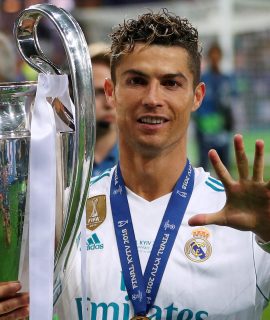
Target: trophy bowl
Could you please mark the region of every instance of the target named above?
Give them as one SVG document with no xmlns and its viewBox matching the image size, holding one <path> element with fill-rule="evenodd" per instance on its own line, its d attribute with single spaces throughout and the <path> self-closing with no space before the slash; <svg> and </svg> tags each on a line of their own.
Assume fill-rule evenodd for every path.
<svg viewBox="0 0 270 320">
<path fill-rule="evenodd" d="M 0 270 L 0 281 L 18 280 L 19 265 L 22 243 L 23 228 L 25 219 L 28 176 L 30 138 L 29 117 L 27 111 L 30 107 L 34 99 L 34 91 L 37 84 L 33 82 L 27 82 L 23 83 L 1 83 L 0 86 L 0 244 L 0 255 L 1 259 Z"/>
<path fill-rule="evenodd" d="M 67 56 L 73 93 L 74 109 L 74 115 L 55 97 L 48 98 L 55 114 L 68 130 L 56 132 L 56 209 L 56 238 L 51 240 L 55 246 L 54 269 L 54 280 L 59 281 L 58 273 L 63 272 L 70 256 L 70 251 L 80 225 L 89 185 L 93 160 L 93 154 L 95 139 L 95 105 L 91 63 L 87 44 L 83 34 L 76 20 L 67 11 L 48 4 L 37 4 L 22 11 L 15 22 L 14 33 L 18 49 L 24 60 L 33 68 L 41 73 L 53 75 L 63 75 L 64 73 L 45 56 L 40 47 L 37 34 L 37 27 L 41 18 L 46 18 L 50 20 L 58 32 Z M 0 282 L 17 280 L 24 260 L 27 247 L 29 210 L 29 182 L 31 175 L 29 163 L 29 156 L 31 149 L 31 125 L 37 86 L 37 82 L 24 82 L 20 83 L 0 83 L 0 262 Z M 61 293 L 58 292 L 55 302 Z"/>
</svg>

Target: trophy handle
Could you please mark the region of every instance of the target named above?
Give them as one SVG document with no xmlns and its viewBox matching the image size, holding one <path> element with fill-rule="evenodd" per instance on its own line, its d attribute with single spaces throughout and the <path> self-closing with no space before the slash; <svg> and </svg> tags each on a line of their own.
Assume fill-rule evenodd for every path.
<svg viewBox="0 0 270 320">
<path fill-rule="evenodd" d="M 26 9 L 20 14 L 16 20 L 14 28 L 14 33 L 17 40 L 17 45 L 20 52 L 25 61 L 36 70 L 43 73 L 60 74 L 63 72 L 47 58 L 42 51 L 39 45 L 37 35 L 37 27 L 41 17 L 48 18 L 54 25 L 59 33 L 68 59 L 72 83 L 75 109 L 75 128 L 73 159 L 73 167 L 71 177 L 71 184 L 69 200 L 64 216 L 66 217 L 63 227 L 60 241 L 56 248 L 55 261 L 55 269 L 59 260 L 65 259 L 64 266 L 67 261 L 69 253 L 63 258 L 65 248 L 74 241 L 80 222 L 87 194 L 93 160 L 93 155 L 95 139 L 95 110 L 94 93 L 92 75 L 92 69 L 87 44 L 82 31 L 76 20 L 66 11 L 53 5 L 45 4 L 37 4 Z"/>
</svg>

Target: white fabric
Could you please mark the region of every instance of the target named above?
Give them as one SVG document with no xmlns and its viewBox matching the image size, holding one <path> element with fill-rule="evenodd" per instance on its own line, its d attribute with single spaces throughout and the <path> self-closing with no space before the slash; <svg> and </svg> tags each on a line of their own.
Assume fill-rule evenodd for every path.
<svg viewBox="0 0 270 320">
<path fill-rule="evenodd" d="M 55 120 L 52 106 L 48 103 L 46 98 L 51 97 L 66 97 L 68 90 L 68 83 L 67 76 L 48 75 L 40 74 L 39 76 L 37 90 L 33 112 L 31 126 L 30 170 L 30 180 L 29 182 L 30 194 L 29 242 L 29 263 L 30 297 L 30 319 L 51 320 L 53 312 L 53 282 L 55 226 L 56 190 L 56 156 L 55 141 L 56 133 Z"/>
<path fill-rule="evenodd" d="M 80 227 L 81 231 L 81 244 L 80 242 L 81 250 L 81 277 L 82 297 L 82 309 L 83 319 L 87 319 L 87 288 L 86 284 L 87 282 L 87 272 L 88 270 L 86 260 L 86 227 L 85 229 L 86 221 L 86 206 L 84 209 Z"/>
<path fill-rule="evenodd" d="M 188 226 L 188 219 L 196 213 L 214 212 L 222 208 L 225 202 L 225 194 L 222 187 L 206 173 L 200 169 L 195 169 L 195 188 L 171 253 L 154 306 L 150 311 L 151 320 L 201 320 L 206 319 L 217 320 L 259 320 L 263 309 L 267 302 L 265 298 L 270 296 L 270 255 L 261 250 L 254 240 L 254 235 L 249 232 L 241 232 L 230 228 L 217 226 L 207 226 L 206 230 L 210 233 L 208 240 L 211 245 L 212 251 L 208 259 L 202 262 L 195 262 L 189 259 L 185 253 L 185 247 L 193 236 L 192 232 L 198 228 Z M 129 320 L 133 315 L 133 309 L 131 305 L 124 285 L 114 231 L 109 198 L 111 176 L 108 172 L 96 179 L 90 188 L 89 197 L 106 194 L 107 214 L 105 221 L 93 231 L 86 229 L 86 234 L 88 245 L 87 257 L 89 273 L 87 277 L 89 320 Z M 151 202 L 145 200 L 128 190 L 128 199 L 134 226 L 141 264 L 144 269 L 162 217 L 170 195 L 166 195 Z M 67 267 L 68 278 L 64 285 L 63 295 L 56 308 L 60 319 L 82 320 L 82 297 L 79 293 L 78 288 L 80 264 L 75 263 L 79 261 L 80 249 L 78 245 L 73 252 L 73 264 Z"/>
<path fill-rule="evenodd" d="M 255 239 L 257 243 L 262 249 L 268 253 L 270 253 L 270 241 L 266 242 L 258 237 L 256 235 Z"/>
</svg>

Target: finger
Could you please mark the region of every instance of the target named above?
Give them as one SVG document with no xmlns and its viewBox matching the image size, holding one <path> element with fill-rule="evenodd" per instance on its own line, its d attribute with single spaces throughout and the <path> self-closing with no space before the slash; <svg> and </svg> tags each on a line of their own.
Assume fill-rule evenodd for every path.
<svg viewBox="0 0 270 320">
<path fill-rule="evenodd" d="M 208 154 L 210 160 L 212 164 L 217 175 L 222 182 L 225 187 L 229 185 L 232 181 L 232 178 L 230 174 L 220 159 L 218 154 L 215 149 L 211 149 Z"/>
<path fill-rule="evenodd" d="M 3 286 L 10 284 L 17 283 L 21 283 L 18 281 L 9 281 L 5 282 L 0 282 L 0 287 Z"/>
<path fill-rule="evenodd" d="M 28 307 L 23 307 L 9 313 L 4 315 L 0 316 L 0 320 L 10 320 L 29 319 L 27 318 L 29 315 L 29 307 L 27 306 Z"/>
<path fill-rule="evenodd" d="M 264 141 L 262 140 L 257 140 L 255 146 L 254 167 L 253 165 L 253 180 L 257 182 L 263 182 L 264 166 Z"/>
<path fill-rule="evenodd" d="M 216 212 L 218 213 L 208 214 L 199 214 L 192 217 L 188 220 L 188 224 L 191 226 L 201 226 L 213 224 L 215 225 L 226 226 L 226 221 L 225 216 L 220 212 Z"/>
<path fill-rule="evenodd" d="M 16 281 L 12 282 L 2 282 L 0 285 L 0 299 L 11 297 L 15 295 L 21 288 L 21 286 L 20 282 Z"/>
<path fill-rule="evenodd" d="M 243 139 L 242 135 L 238 134 L 234 136 L 234 145 L 236 160 L 239 176 L 240 179 L 248 179 L 249 174 L 248 163 L 248 159 L 245 152 L 244 146 Z"/>
<path fill-rule="evenodd" d="M 10 313 L 14 311 L 23 307 L 28 307 L 29 301 L 29 294 L 27 293 L 17 293 L 14 297 L 3 300 L 0 303 L 0 315 L 2 315 Z"/>
</svg>

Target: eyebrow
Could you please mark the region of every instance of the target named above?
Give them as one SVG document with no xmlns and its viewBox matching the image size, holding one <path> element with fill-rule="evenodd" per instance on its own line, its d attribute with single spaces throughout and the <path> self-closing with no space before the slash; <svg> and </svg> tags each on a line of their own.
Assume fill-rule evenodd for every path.
<svg viewBox="0 0 270 320">
<path fill-rule="evenodd" d="M 171 78 L 173 78 L 171 79 L 179 77 L 180 78 L 186 81 L 188 81 L 187 77 L 182 73 L 180 72 L 178 73 L 172 73 L 163 75 L 162 78 L 168 78 L 166 79 Z"/>
<path fill-rule="evenodd" d="M 178 73 L 170 73 L 162 75 L 160 78 L 166 79 L 170 78 L 171 79 L 178 77 L 179 77 L 186 81 L 188 80 L 186 76 L 182 73 L 180 72 Z M 124 75 L 131 74 L 141 76 L 147 78 L 149 78 L 149 76 L 145 73 L 135 69 L 129 69 L 125 71 L 121 74 Z"/>
<path fill-rule="evenodd" d="M 134 69 L 129 69 L 125 71 L 122 73 L 123 76 L 128 74 L 132 74 L 145 77 L 147 78 L 150 76 L 146 76 L 148 75 L 138 70 Z"/>
</svg>

